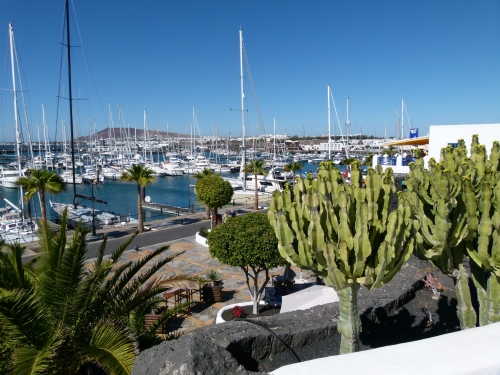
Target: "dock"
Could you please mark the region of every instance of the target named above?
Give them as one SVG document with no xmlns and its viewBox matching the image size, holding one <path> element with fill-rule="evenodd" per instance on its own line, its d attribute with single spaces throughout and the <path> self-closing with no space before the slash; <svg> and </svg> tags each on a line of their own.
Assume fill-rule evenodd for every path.
<svg viewBox="0 0 500 375">
<path fill-rule="evenodd" d="M 177 216 L 193 214 L 197 211 L 183 207 L 179 207 L 160 203 L 149 202 L 142 204 L 142 208 L 145 210 L 160 212 L 160 214 L 172 214 Z"/>
</svg>

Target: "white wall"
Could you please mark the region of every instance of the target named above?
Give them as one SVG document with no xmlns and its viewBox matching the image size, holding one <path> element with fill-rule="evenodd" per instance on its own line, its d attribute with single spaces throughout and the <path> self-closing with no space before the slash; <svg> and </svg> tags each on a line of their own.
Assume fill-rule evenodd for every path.
<svg viewBox="0 0 500 375">
<path fill-rule="evenodd" d="M 457 143 L 459 138 L 463 138 L 469 152 L 473 134 L 479 134 L 479 143 L 485 145 L 488 153 L 491 149 L 493 140 L 500 141 L 500 124 L 470 124 L 466 125 L 430 125 L 429 142 L 429 156 L 434 158 L 439 161 L 441 148 L 446 147 L 450 143 Z"/>
</svg>

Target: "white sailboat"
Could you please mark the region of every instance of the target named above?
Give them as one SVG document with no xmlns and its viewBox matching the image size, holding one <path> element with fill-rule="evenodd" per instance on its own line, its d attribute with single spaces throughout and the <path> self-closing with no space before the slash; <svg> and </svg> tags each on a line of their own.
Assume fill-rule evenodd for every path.
<svg viewBox="0 0 500 375">
<path fill-rule="evenodd" d="M 244 197 L 253 197 L 255 194 L 255 177 L 252 175 L 247 176 L 247 174 L 243 171 L 246 164 L 245 129 L 245 114 L 244 99 L 245 95 L 244 90 L 243 59 L 244 48 L 243 41 L 242 31 L 241 28 L 239 32 L 240 46 L 240 68 L 241 112 L 242 134 L 242 143 L 241 148 L 242 152 L 241 157 L 241 163 L 240 174 L 238 178 L 223 178 L 230 183 L 234 191 L 233 197 L 237 198 Z M 259 196 L 269 195 L 276 190 L 282 190 L 284 187 L 285 179 L 277 179 L 272 168 L 268 176 L 257 176 L 257 187 Z"/>
</svg>

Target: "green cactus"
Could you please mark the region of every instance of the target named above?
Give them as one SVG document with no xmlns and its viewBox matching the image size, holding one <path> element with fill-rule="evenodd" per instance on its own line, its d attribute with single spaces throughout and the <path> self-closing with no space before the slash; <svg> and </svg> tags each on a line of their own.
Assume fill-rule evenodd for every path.
<svg viewBox="0 0 500 375">
<path fill-rule="evenodd" d="M 500 288 L 498 283 L 500 274 L 500 237 L 500 214 L 498 210 L 500 203 L 498 164 L 498 142 L 494 141 L 491 155 L 488 160 L 485 146 L 479 144 L 479 136 L 473 135 L 470 159 L 464 142 L 461 138 L 455 151 L 449 145 L 441 150 L 441 161 L 437 163 L 431 159 L 428 170 L 424 169 L 422 163 L 415 163 L 410 166 L 410 172 L 406 181 L 410 198 L 414 211 L 416 246 L 415 255 L 429 260 L 454 280 L 458 304 L 457 313 L 463 329 L 476 327 L 476 313 L 472 305 L 468 281 L 469 277 L 463 265 L 464 256 L 471 258 L 475 264 L 471 264 L 472 278 L 476 287 L 480 303 L 479 314 L 480 326 L 498 319 L 500 308 Z"/>
<path fill-rule="evenodd" d="M 329 162 L 320 165 L 317 179 L 298 179 L 294 190 L 296 201 L 292 203 L 290 190 L 274 191 L 268 215 L 278 239 L 280 253 L 287 261 L 300 267 L 312 270 L 323 279 L 328 286 L 332 286 L 338 291 L 340 302 L 340 313 L 338 329 L 341 334 L 341 354 L 357 351 L 359 347 L 359 334 L 361 327 L 357 306 L 357 295 L 361 284 L 370 289 L 378 287 L 390 281 L 408 258 L 413 250 L 410 205 L 403 193 L 399 193 L 399 205 L 397 210 L 389 212 L 390 203 L 395 194 L 395 189 L 392 169 L 387 169 L 384 174 L 380 165 L 375 169 L 369 168 L 365 182 L 365 188 L 361 187 L 361 173 L 358 162 L 352 165 L 351 178 L 351 185 L 345 183 L 339 171 Z"/>
<path fill-rule="evenodd" d="M 424 169 L 423 165 L 412 165 L 406 183 L 413 208 L 416 244 L 415 253 L 418 257 L 429 260 L 444 273 L 453 278 L 458 302 L 457 311 L 462 329 L 475 327 L 476 321 L 476 315 L 471 302 L 467 273 L 463 267 L 463 259 L 465 251 L 465 239 L 469 233 L 468 229 L 467 212 L 475 210 L 473 203 L 475 203 L 474 194 L 471 189 L 464 191 L 462 181 L 462 172 L 459 171 L 454 162 L 454 156 L 459 155 L 462 151 L 454 152 L 450 146 L 442 149 L 442 158 L 440 163 L 429 163 L 429 170 Z"/>
</svg>

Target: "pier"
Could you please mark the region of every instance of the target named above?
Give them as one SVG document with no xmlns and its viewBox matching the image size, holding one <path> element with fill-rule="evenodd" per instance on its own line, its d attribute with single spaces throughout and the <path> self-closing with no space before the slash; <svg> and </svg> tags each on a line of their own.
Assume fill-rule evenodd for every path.
<svg viewBox="0 0 500 375">
<path fill-rule="evenodd" d="M 169 213 L 169 214 L 173 214 L 178 216 L 183 215 L 188 215 L 196 212 L 196 211 L 189 208 L 174 206 L 169 205 L 160 203 L 148 202 L 142 204 L 142 208 L 145 210 L 160 212 L 160 214 Z"/>
</svg>

